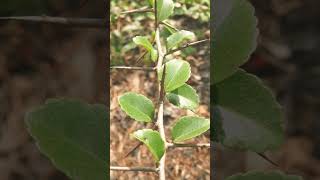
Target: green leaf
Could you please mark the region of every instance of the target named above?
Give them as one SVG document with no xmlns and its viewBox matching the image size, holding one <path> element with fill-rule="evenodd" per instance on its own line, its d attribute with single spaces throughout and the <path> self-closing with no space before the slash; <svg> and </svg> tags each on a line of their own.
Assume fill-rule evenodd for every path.
<svg viewBox="0 0 320 180">
<path fill-rule="evenodd" d="M 146 36 L 137 36 L 133 38 L 133 42 L 138 45 L 142 46 L 150 52 L 154 49 L 152 45 Z"/>
<path fill-rule="evenodd" d="M 122 95 L 118 98 L 118 101 L 120 105 L 122 110 L 126 112 L 126 114 L 137 121 L 146 122 L 151 122 L 154 116 L 154 106 L 151 100 L 144 96 L 143 95 L 131 92 L 129 92 Z"/>
<path fill-rule="evenodd" d="M 189 63 L 185 61 L 181 60 L 179 60 L 173 59 L 175 60 L 171 60 L 166 63 L 166 72 L 164 84 L 166 93 L 174 90 L 185 84 L 185 82 L 187 82 L 191 75 L 191 68 Z M 158 71 L 158 76 L 160 81 L 162 78 L 163 71 L 163 67 Z"/>
<path fill-rule="evenodd" d="M 101 105 L 90 105 L 76 100 L 56 99 L 47 101 L 46 104 L 34 110 L 26 115 L 26 123 L 29 131 L 37 143 L 41 151 L 52 160 L 56 167 L 62 171 L 72 179 L 87 180 L 97 179 L 98 180 L 104 180 L 107 175 L 106 170 L 108 167 L 109 160 L 107 154 L 107 138 L 108 130 L 107 128 L 109 116 L 106 107 Z"/>
<path fill-rule="evenodd" d="M 157 59 L 157 55 L 158 57 L 157 50 L 154 49 L 152 44 L 150 42 L 146 36 L 137 36 L 133 38 L 134 43 L 138 45 L 143 46 L 148 52 L 148 54 L 147 54 L 151 59 L 154 63 Z"/>
<path fill-rule="evenodd" d="M 238 72 L 213 87 L 213 101 L 215 108 L 219 109 L 219 114 L 213 115 L 214 122 L 216 122 L 221 118 L 222 120 L 224 135 L 222 142 L 225 146 L 240 150 L 251 150 L 257 152 L 262 152 L 275 149 L 279 147 L 283 141 L 284 137 L 282 128 L 283 116 L 280 106 L 272 94 L 262 83 L 258 78 L 239 69 Z"/>
<path fill-rule="evenodd" d="M 195 36 L 196 35 L 192 32 L 184 30 L 183 30 L 176 32 L 171 35 L 167 38 L 167 49 L 169 50 L 179 45 L 185 40 L 190 40 L 194 38 Z"/>
<path fill-rule="evenodd" d="M 176 143 L 184 141 L 195 137 L 200 135 L 205 132 L 210 128 L 210 120 L 201 117 L 191 116 L 187 116 L 180 118 L 174 126 L 173 126 L 171 134 L 172 134 L 173 142 Z"/>
<path fill-rule="evenodd" d="M 245 63 L 248 59 L 250 55 L 256 47 L 256 41 L 258 33 L 257 27 L 257 21 L 254 15 L 254 9 L 251 5 L 247 0 L 225 0 L 221 1 L 213 1 L 213 8 L 214 6 L 213 15 L 213 30 L 211 40 L 211 49 L 213 53 L 211 53 L 212 65 L 212 80 L 211 84 L 217 83 L 221 81 L 235 73 L 238 69 L 238 67 Z"/>
<path fill-rule="evenodd" d="M 225 179 L 228 180 L 301 180 L 303 179 L 299 176 L 291 175 L 286 175 L 281 172 L 276 172 L 278 171 L 272 172 L 265 172 L 254 171 L 243 174 L 239 174 L 231 176 Z"/>
<path fill-rule="evenodd" d="M 133 136 L 145 144 L 151 152 L 155 158 L 157 162 L 159 162 L 165 151 L 165 147 L 164 142 L 161 138 L 160 133 L 151 129 L 142 129 L 144 130 L 139 130 L 133 133 Z"/>
<path fill-rule="evenodd" d="M 178 107 L 187 109 L 194 110 L 198 107 L 199 103 L 199 97 L 196 92 L 197 91 L 190 86 L 191 85 L 185 84 L 180 87 L 168 93 L 167 94 L 166 96 L 169 101 L 169 102 Z"/>
<path fill-rule="evenodd" d="M 158 21 L 160 22 L 166 19 L 173 14 L 174 6 L 174 4 L 172 0 L 157 0 L 157 13 Z"/>
</svg>

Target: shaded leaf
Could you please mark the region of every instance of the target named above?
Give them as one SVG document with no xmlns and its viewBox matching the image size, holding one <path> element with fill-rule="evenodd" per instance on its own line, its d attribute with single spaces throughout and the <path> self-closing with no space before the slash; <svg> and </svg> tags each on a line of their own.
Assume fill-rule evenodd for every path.
<svg viewBox="0 0 320 180">
<path fill-rule="evenodd" d="M 196 35 L 192 32 L 184 30 L 182 30 L 177 32 L 176 32 L 171 35 L 167 38 L 167 49 L 169 50 L 179 45 L 184 41 L 186 40 L 190 40 L 194 38 L 195 36 Z"/>
<path fill-rule="evenodd" d="M 226 178 L 226 180 L 301 180 L 303 179 L 299 176 L 291 175 L 286 175 L 280 172 L 263 172 L 253 171 L 244 174 L 240 174 L 234 175 L 230 177 Z"/>
<path fill-rule="evenodd" d="M 151 122 L 154 116 L 154 106 L 151 100 L 144 96 L 143 95 L 131 92 L 129 92 L 122 95 L 118 98 L 118 101 L 120 105 L 122 110 L 126 112 L 126 114 L 137 121 L 147 122 Z"/>
<path fill-rule="evenodd" d="M 168 93 L 167 94 L 166 96 L 169 101 L 169 102 L 178 107 L 187 109 L 194 110 L 198 107 L 199 103 L 199 97 L 196 92 L 197 91 L 190 86 L 191 85 L 185 84 L 180 87 Z"/>
<path fill-rule="evenodd" d="M 191 68 L 189 63 L 185 61 L 181 60 L 179 60 L 173 59 L 175 60 L 171 60 L 166 63 L 166 72 L 164 84 L 166 93 L 174 90 L 185 84 L 186 80 L 187 82 L 191 75 Z M 163 71 L 163 67 L 159 70 L 158 75 L 160 81 L 162 78 Z"/>
<path fill-rule="evenodd" d="M 195 137 L 200 135 L 205 132 L 210 128 L 210 120 L 201 117 L 193 116 L 187 116 L 180 118 L 175 124 L 172 129 L 171 135 L 172 133 L 173 142 L 176 143 L 184 141 Z"/>
<path fill-rule="evenodd" d="M 256 42 L 258 31 L 256 27 L 257 23 L 256 17 L 254 15 L 254 9 L 251 5 L 247 0 L 223 0 L 219 1 L 213 1 L 213 30 L 211 40 L 211 49 L 213 53 L 211 53 L 212 67 L 213 78 L 211 78 L 212 82 L 210 83 L 217 83 L 221 81 L 230 76 L 238 70 L 238 67 L 245 63 L 248 59 L 250 55 L 256 47 Z"/>
<path fill-rule="evenodd" d="M 158 163 L 165 151 L 165 146 L 163 140 L 162 140 L 160 135 L 159 132 L 155 131 L 151 129 L 142 129 L 144 130 L 139 130 L 133 133 L 133 136 L 145 144 L 151 152 L 155 158 Z"/>
<path fill-rule="evenodd" d="M 214 106 L 220 111 L 220 116 L 213 115 L 213 118 L 222 118 L 222 126 L 224 133 L 224 137 L 222 141 L 224 145 L 235 149 L 246 150 L 251 150 L 257 152 L 262 152 L 275 149 L 279 147 L 283 141 L 283 134 L 282 123 L 283 117 L 280 106 L 276 101 L 272 94 L 262 83 L 258 78 L 243 71 L 239 70 L 238 72 L 213 87 L 213 100 Z M 217 121 L 217 119 L 213 119 L 213 123 Z"/>
<path fill-rule="evenodd" d="M 46 104 L 34 110 L 26 115 L 26 122 L 28 129 L 33 137 L 36 141 L 41 151 L 50 158 L 57 168 L 64 172 L 68 176 L 73 179 L 86 180 L 96 179 L 99 180 L 104 180 L 107 175 L 106 170 L 108 167 L 109 160 L 107 158 L 107 140 L 106 142 L 108 131 L 107 127 L 109 116 L 104 105 L 90 105 L 76 100 L 56 99 L 47 101 Z"/>
</svg>

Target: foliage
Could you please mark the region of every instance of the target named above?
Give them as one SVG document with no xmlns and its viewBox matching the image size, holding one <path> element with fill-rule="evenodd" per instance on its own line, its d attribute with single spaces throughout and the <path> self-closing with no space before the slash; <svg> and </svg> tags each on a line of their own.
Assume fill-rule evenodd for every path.
<svg viewBox="0 0 320 180">
<path fill-rule="evenodd" d="M 223 1 L 213 1 L 213 32 L 211 38 L 211 58 L 213 61 L 211 68 L 211 77 L 213 124 L 212 140 L 222 143 L 226 147 L 238 150 L 250 150 L 259 153 L 263 153 L 268 150 L 273 150 L 279 147 L 282 143 L 284 138 L 284 134 L 282 125 L 283 121 L 283 115 L 280 107 L 276 100 L 271 93 L 258 78 L 253 75 L 247 73 L 238 67 L 247 61 L 250 55 L 255 50 L 258 31 L 256 27 L 257 21 L 254 15 L 254 9 L 247 0 L 225 0 Z M 230 180 L 253 179 L 266 179 L 270 180 L 287 179 L 299 179 L 298 177 L 294 177 L 282 175 L 275 173 L 266 174 L 260 173 L 247 173 L 249 174 L 237 175 L 226 179 Z"/>
<path fill-rule="evenodd" d="M 27 126 L 31 134 L 36 140 L 41 151 L 49 157 L 55 165 L 58 168 L 71 178 L 81 180 L 89 180 L 93 179 L 100 180 L 105 179 L 107 166 L 109 160 L 106 154 L 108 127 L 107 129 L 109 115 L 106 110 L 106 107 L 102 105 L 89 105 L 77 100 L 56 99 L 52 99 L 47 101 L 44 105 L 32 111 L 26 115 L 26 120 Z"/>
</svg>

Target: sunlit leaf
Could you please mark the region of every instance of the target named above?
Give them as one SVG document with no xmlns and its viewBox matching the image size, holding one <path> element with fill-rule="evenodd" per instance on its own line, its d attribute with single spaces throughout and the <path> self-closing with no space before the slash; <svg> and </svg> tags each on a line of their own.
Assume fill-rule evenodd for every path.
<svg viewBox="0 0 320 180">
<path fill-rule="evenodd" d="M 195 137 L 200 135 L 205 132 L 210 128 L 210 121 L 211 120 L 200 117 L 194 116 L 187 116 L 180 118 L 174 125 L 171 132 L 173 140 L 176 143 L 184 141 Z"/>
<path fill-rule="evenodd" d="M 131 92 L 129 92 L 120 96 L 118 99 L 120 105 L 122 110 L 126 112 L 129 116 L 137 121 L 147 122 L 151 122 L 154 116 L 154 106 L 151 100 L 144 96 L 143 95 Z"/>
<path fill-rule="evenodd" d="M 155 131 L 151 129 L 142 129 L 144 130 L 139 130 L 133 133 L 133 136 L 145 144 L 148 148 L 155 158 L 157 162 L 160 160 L 163 155 L 165 151 L 165 146 L 163 140 L 162 140 L 160 135 L 159 132 Z"/>
<path fill-rule="evenodd" d="M 173 59 L 175 60 L 171 60 L 166 63 L 165 82 L 164 80 L 165 91 L 168 92 L 172 91 L 176 89 L 185 84 L 186 80 L 187 82 L 191 75 L 191 69 L 190 65 L 187 61 L 179 60 Z M 163 71 L 163 67 L 158 71 L 159 76 L 158 76 L 160 81 L 162 78 Z"/>
<path fill-rule="evenodd" d="M 166 96 L 169 101 L 169 102 L 178 107 L 193 110 L 198 107 L 199 103 L 199 97 L 196 92 L 197 91 L 190 86 L 191 85 L 185 84 L 180 87 L 170 92 L 168 92 Z"/>
<path fill-rule="evenodd" d="M 171 35 L 167 38 L 167 49 L 172 49 L 172 48 L 177 46 L 181 44 L 182 42 L 186 40 L 190 40 L 194 38 L 195 36 L 196 35 L 192 32 L 184 30 L 182 30 L 177 32 L 176 32 Z"/>
</svg>

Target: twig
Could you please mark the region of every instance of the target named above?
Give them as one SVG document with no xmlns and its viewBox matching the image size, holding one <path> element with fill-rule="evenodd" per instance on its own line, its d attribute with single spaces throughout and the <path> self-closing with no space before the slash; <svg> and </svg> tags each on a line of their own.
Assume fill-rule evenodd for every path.
<svg viewBox="0 0 320 180">
<path fill-rule="evenodd" d="M 276 167 L 278 167 L 279 169 L 280 166 L 268 157 L 264 154 L 262 153 L 257 153 L 258 155 L 270 163 Z"/>
<path fill-rule="evenodd" d="M 162 24 L 176 31 L 180 31 L 179 30 L 170 24 L 164 21 L 160 22 L 160 24 Z"/>
<path fill-rule="evenodd" d="M 10 20 L 22 22 L 23 22 L 44 23 L 62 25 L 74 26 L 81 27 L 103 28 L 102 27 L 106 28 L 107 21 L 106 19 L 94 18 L 76 18 L 58 17 L 54 17 L 48 16 L 42 15 L 44 16 L 20 16 L 4 17 L 0 17 L 0 21 L 6 21 Z"/>
<path fill-rule="evenodd" d="M 200 44 L 205 43 L 211 40 L 209 39 L 206 39 L 198 41 L 185 44 L 185 45 L 178 48 L 172 50 L 165 54 L 165 56 L 171 54 L 172 54 L 178 51 L 182 50 L 191 46 L 195 46 Z"/>
<path fill-rule="evenodd" d="M 122 69 L 133 70 L 137 70 L 150 71 L 154 71 L 157 69 L 154 67 L 137 67 L 123 66 L 110 66 L 110 69 Z"/>
<path fill-rule="evenodd" d="M 158 169 L 157 168 L 147 167 L 124 167 L 114 166 L 110 166 L 110 170 L 115 171 L 138 171 L 149 172 L 153 172 L 157 173 L 158 171 Z"/>
<path fill-rule="evenodd" d="M 150 12 L 154 12 L 154 9 L 153 8 L 143 7 L 143 8 L 131 10 L 126 11 L 119 13 L 122 14 L 128 14 L 141 13 Z"/>
<path fill-rule="evenodd" d="M 167 143 L 167 146 L 170 148 L 181 148 L 179 147 L 184 148 L 188 147 L 195 148 L 210 148 L 210 143 L 206 143 L 192 144 L 179 144 Z"/>
</svg>

